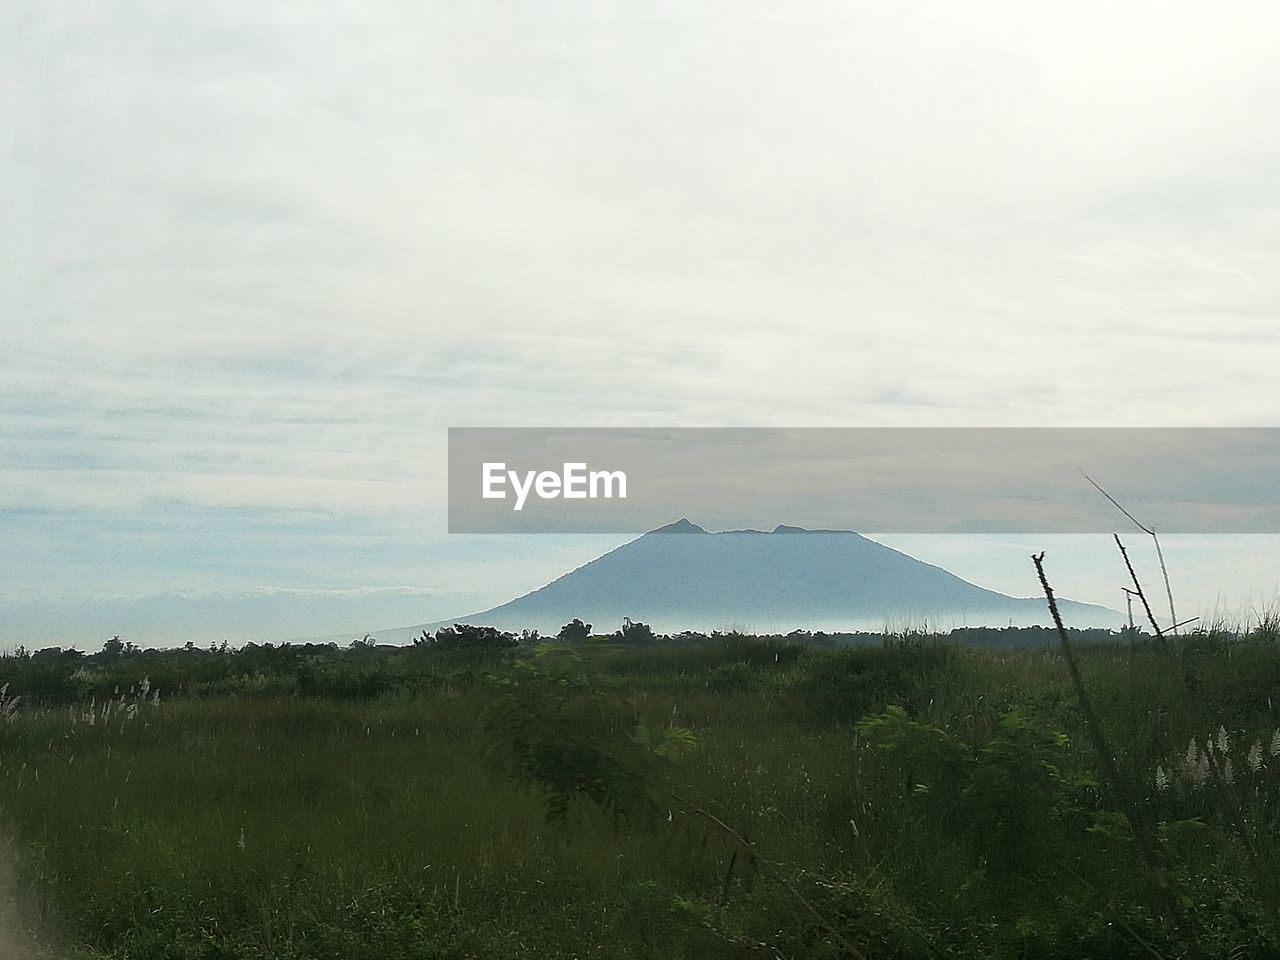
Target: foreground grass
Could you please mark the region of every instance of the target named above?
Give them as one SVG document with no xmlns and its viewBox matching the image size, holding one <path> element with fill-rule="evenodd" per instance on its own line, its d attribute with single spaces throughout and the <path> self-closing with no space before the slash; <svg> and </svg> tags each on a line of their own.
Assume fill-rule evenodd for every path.
<svg viewBox="0 0 1280 960">
<path fill-rule="evenodd" d="M 533 657 L 525 651 L 462 657 L 424 650 L 371 652 L 363 658 L 262 663 L 156 702 L 141 696 L 142 673 L 181 675 L 156 661 L 117 659 L 90 672 L 74 704 L 47 697 L 0 724 L 0 815 L 19 853 L 19 869 L 45 911 L 85 956 L 136 958 L 788 957 L 888 957 L 1279 956 L 1280 762 L 1271 740 L 1280 723 L 1280 648 L 1266 632 L 1247 638 L 1200 636 L 1179 640 L 1174 650 L 1101 644 L 1083 651 L 1085 674 L 1118 760 L 1141 790 L 1127 797 L 1099 778 L 1060 659 L 1051 649 L 988 652 L 925 640 L 833 651 L 744 639 L 634 648 L 586 647 L 569 656 Z M 555 711 L 606 694 L 605 707 L 574 716 L 574 744 L 628 744 L 634 723 L 691 729 L 697 747 L 646 766 L 643 803 L 613 804 L 570 790 L 563 817 L 548 819 L 546 779 L 513 779 L 493 708 L 526 688 L 510 731 L 548 729 L 542 690 L 555 691 Z M 1125 814 L 1135 810 L 1160 832 L 1159 878 L 1138 858 Z M 1170 883 L 1179 917 L 1169 917 L 1156 884 Z M 13 694 L 26 666 L 8 660 Z M 551 766 L 580 762 L 566 747 Z M 712 814 L 741 834 L 737 840 L 703 814 Z"/>
</svg>

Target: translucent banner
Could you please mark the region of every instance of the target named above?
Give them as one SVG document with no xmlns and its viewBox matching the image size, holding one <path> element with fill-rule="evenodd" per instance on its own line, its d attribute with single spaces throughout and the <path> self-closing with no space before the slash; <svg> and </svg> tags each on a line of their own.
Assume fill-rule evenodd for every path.
<svg viewBox="0 0 1280 960">
<path fill-rule="evenodd" d="M 688 517 L 711 529 L 771 529 L 778 525 L 888 533 L 1100 533 L 1129 528 L 1129 522 L 1094 483 L 1158 533 L 1280 533 L 1280 428 L 771 428 L 453 428 L 449 429 L 449 530 L 458 533 L 639 533 Z"/>
</svg>

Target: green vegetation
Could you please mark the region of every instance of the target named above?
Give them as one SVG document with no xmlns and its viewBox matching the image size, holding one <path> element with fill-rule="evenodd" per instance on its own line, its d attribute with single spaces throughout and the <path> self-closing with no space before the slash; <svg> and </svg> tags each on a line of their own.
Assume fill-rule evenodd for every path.
<svg viewBox="0 0 1280 960">
<path fill-rule="evenodd" d="M 1276 957 L 1280 945 L 1280 641 L 1272 624 L 1244 635 L 1202 632 L 1155 645 L 1148 637 L 1074 637 L 1084 681 L 1128 788 L 1105 777 L 1060 655 L 1045 633 L 993 637 L 1000 647 L 966 647 L 952 638 L 696 637 L 653 641 L 634 624 L 630 637 L 588 638 L 576 627 L 550 642 L 461 626 L 400 649 L 375 644 L 144 651 L 113 641 L 98 655 L 46 650 L 0 659 L 0 818 L 39 908 L 83 957 L 239 960 L 450 958 L 1027 958 Z M 1143 861 L 1132 824 L 1157 837 L 1156 863 Z"/>
</svg>

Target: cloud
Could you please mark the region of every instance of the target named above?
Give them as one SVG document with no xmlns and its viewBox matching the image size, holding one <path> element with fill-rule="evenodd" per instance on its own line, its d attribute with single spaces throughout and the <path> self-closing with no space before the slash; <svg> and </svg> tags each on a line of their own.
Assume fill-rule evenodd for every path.
<svg viewBox="0 0 1280 960">
<path fill-rule="evenodd" d="M 428 538 L 440 538 L 444 486 L 447 425 L 1272 425 L 1280 409 L 1273 390 L 1280 220 L 1272 169 L 1280 148 L 1280 73 L 1271 48 L 1280 14 L 1273 5 L 997 3 L 975 11 L 941 4 L 707 3 L 635 7 L 581 3 L 441 5 L 193 3 L 171 8 L 120 1 L 24 7 L 0 35 L 9 93 L 0 114 L 14 133 L 0 187 L 13 227 L 3 232 L 0 509 L 162 511 L 169 505 L 390 517 Z"/>
</svg>

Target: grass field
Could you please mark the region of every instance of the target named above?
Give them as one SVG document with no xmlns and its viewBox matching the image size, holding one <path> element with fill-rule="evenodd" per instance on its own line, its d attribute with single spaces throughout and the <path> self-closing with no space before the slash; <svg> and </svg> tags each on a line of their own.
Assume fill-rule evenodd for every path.
<svg viewBox="0 0 1280 960">
<path fill-rule="evenodd" d="M 966 648 L 944 638 L 892 638 L 851 646 L 733 637 L 638 644 L 523 645 L 508 649 L 253 647 L 240 651 L 128 651 L 92 657 L 48 651 L 2 659 L 0 813 L 33 914 L 68 956 L 127 958 L 553 958 L 1280 957 L 1280 641 L 1269 625 L 1246 636 L 1193 634 L 1163 647 L 1151 640 L 1079 644 L 1083 675 L 1120 778 L 1101 765 L 1059 651 L 1047 642 L 1018 649 Z"/>
</svg>

